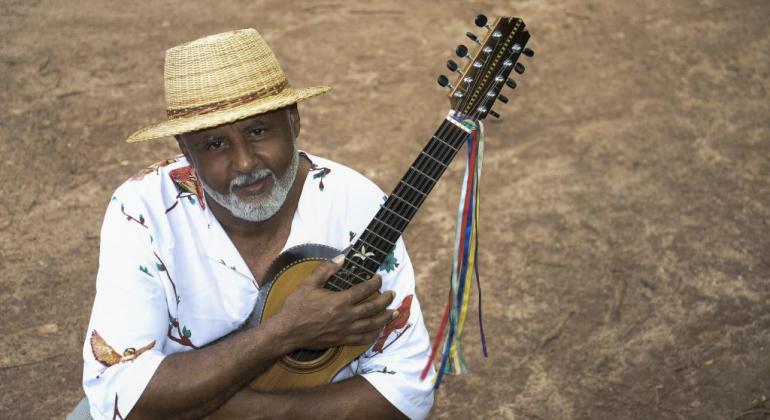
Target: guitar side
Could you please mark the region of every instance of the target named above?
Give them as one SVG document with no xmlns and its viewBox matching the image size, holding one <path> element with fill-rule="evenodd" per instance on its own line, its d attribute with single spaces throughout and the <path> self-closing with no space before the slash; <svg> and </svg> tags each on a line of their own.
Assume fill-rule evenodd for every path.
<svg viewBox="0 0 770 420">
<path fill-rule="evenodd" d="M 323 352 L 309 353 L 305 352 L 304 356 L 295 354 L 285 356 L 251 382 L 251 388 L 258 391 L 273 391 L 313 387 L 330 383 L 337 373 L 367 350 L 371 345 L 347 346 L 331 348 Z M 271 280 L 266 284 L 267 292 L 258 322 L 269 319 L 280 311 L 286 299 L 319 264 L 341 253 L 337 250 L 327 246 L 315 244 L 304 244 L 290 249 L 281 254 L 271 265 L 267 273 L 267 278 Z"/>
</svg>

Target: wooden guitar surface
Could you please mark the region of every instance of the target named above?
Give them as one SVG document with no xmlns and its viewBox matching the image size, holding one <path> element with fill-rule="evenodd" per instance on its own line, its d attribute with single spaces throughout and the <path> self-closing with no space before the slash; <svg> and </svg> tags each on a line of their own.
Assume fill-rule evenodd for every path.
<svg viewBox="0 0 770 420">
<path fill-rule="evenodd" d="M 330 383 L 335 375 L 346 366 L 366 351 L 369 345 L 330 348 L 324 352 L 304 351 L 285 356 L 278 362 L 251 382 L 251 388 L 260 391 L 295 389 L 317 386 Z M 269 289 L 259 321 L 266 320 L 279 312 L 286 299 L 319 264 L 337 255 L 341 252 L 330 247 L 314 244 L 304 244 L 290 249 L 280 255 L 268 270 L 269 283 L 265 289 Z"/>
</svg>

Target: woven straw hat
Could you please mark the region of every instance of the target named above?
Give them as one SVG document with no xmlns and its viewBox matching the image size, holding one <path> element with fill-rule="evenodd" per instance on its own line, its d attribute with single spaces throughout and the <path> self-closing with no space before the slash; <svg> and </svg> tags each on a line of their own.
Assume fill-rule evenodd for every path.
<svg viewBox="0 0 770 420">
<path fill-rule="evenodd" d="M 141 129 L 128 137 L 127 142 L 131 143 L 171 136 L 216 126 L 277 109 L 326 92 L 331 88 L 324 86 L 305 88 L 294 88 L 290 86 L 275 56 L 258 32 L 252 28 L 213 35 L 171 48 L 166 52 L 164 76 L 167 114 L 168 120 Z"/>
</svg>

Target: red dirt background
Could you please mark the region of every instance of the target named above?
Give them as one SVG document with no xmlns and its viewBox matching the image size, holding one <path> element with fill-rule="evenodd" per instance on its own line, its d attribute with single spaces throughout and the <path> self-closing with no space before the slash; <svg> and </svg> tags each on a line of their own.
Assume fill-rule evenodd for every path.
<svg viewBox="0 0 770 420">
<path fill-rule="evenodd" d="M 478 13 L 522 16 L 533 34 L 530 45 L 536 52 L 509 103 L 496 107 L 503 119 L 489 122 L 482 191 L 481 270 L 490 358 L 481 358 L 477 322 L 470 319 L 464 342 L 472 374 L 447 379 L 438 395 L 432 418 L 578 419 L 758 419 L 770 417 L 770 179 L 770 4 L 766 0 L 590 1 L 368 1 L 292 2 L 272 0 L 203 2 L 129 2 L 6 0 L 0 2 L 0 197 L 0 418 L 62 418 L 80 398 L 81 348 L 94 291 L 100 221 L 113 189 L 139 168 L 176 153 L 173 139 L 131 146 L 122 141 L 135 129 L 164 117 L 162 68 L 164 49 L 205 35 L 243 27 L 257 27 L 276 51 L 294 86 L 329 84 L 335 91 L 302 105 L 301 147 L 355 167 L 389 191 L 447 111 L 446 93 L 433 82 Z M 462 162 L 455 162 L 406 234 L 429 329 L 437 328 L 445 296 Z"/>
</svg>

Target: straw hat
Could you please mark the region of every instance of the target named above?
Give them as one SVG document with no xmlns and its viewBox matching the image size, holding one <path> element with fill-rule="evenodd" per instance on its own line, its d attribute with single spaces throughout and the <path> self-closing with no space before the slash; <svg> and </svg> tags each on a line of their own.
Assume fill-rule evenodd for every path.
<svg viewBox="0 0 770 420">
<path fill-rule="evenodd" d="M 131 143 L 171 136 L 216 126 L 277 109 L 326 92 L 331 88 L 324 86 L 305 88 L 294 88 L 290 86 L 275 56 L 258 32 L 252 28 L 213 35 L 174 47 L 166 51 L 164 78 L 167 114 L 168 120 L 141 129 L 128 137 L 127 142 Z"/>
</svg>

